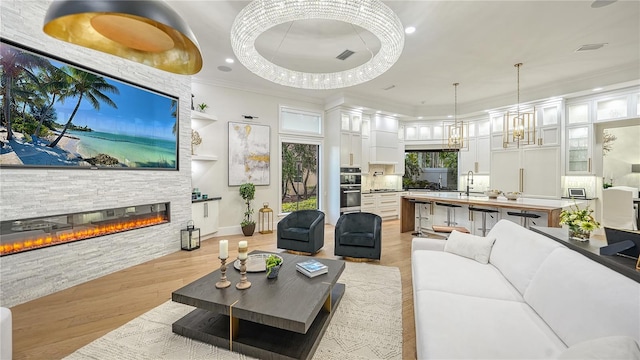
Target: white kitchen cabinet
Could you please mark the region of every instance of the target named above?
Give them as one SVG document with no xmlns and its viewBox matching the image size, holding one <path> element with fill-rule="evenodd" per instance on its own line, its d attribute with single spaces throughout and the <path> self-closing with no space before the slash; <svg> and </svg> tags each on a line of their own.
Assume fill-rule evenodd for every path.
<svg viewBox="0 0 640 360">
<path fill-rule="evenodd" d="M 374 194 L 362 194 L 361 197 L 361 211 L 364 212 L 375 213 L 376 209 L 376 195 Z"/>
<path fill-rule="evenodd" d="M 396 219 L 399 217 L 400 211 L 400 192 L 384 192 L 382 193 L 369 193 L 361 195 L 361 211 L 373 213 L 379 215 L 383 220 Z"/>
<path fill-rule="evenodd" d="M 362 125 L 362 116 L 359 114 L 345 113 L 341 113 L 341 130 L 344 132 L 353 132 L 361 135 Z"/>
<path fill-rule="evenodd" d="M 581 174 L 592 174 L 592 125 L 589 124 L 581 126 L 571 126 L 566 129 L 566 173 L 574 175 Z"/>
<path fill-rule="evenodd" d="M 348 167 L 361 167 L 362 163 L 362 138 L 359 133 L 343 132 L 339 135 L 341 136 L 340 159 L 341 166 Z"/>
<path fill-rule="evenodd" d="M 370 153 L 369 161 L 372 163 L 398 164 L 399 160 L 398 151 L 399 140 L 398 129 L 398 121 L 396 118 L 384 116 L 377 116 L 373 119 L 371 132 Z"/>
<path fill-rule="evenodd" d="M 536 109 L 537 132 L 538 134 L 537 145 L 554 146 L 560 145 L 560 130 L 563 106 L 562 102 L 555 102 L 551 103 L 543 104 Z"/>
<path fill-rule="evenodd" d="M 218 231 L 219 221 L 219 200 L 208 200 L 204 201 L 192 202 L 192 219 L 194 222 L 195 227 L 200 228 L 200 232 L 201 236 L 209 235 Z"/>
<path fill-rule="evenodd" d="M 476 174 L 489 174 L 490 168 L 491 149 L 490 138 L 485 136 L 483 137 L 473 138 L 469 139 L 469 145 L 468 150 L 460 150 L 459 155 L 459 169 L 460 175 L 468 174 L 468 171 L 472 171 Z"/>
<path fill-rule="evenodd" d="M 555 197 L 560 197 L 560 147 L 533 147 L 529 148 L 500 151 L 493 151 L 491 157 L 490 188 L 508 192 L 518 191 L 522 192 L 524 196 Z"/>
</svg>

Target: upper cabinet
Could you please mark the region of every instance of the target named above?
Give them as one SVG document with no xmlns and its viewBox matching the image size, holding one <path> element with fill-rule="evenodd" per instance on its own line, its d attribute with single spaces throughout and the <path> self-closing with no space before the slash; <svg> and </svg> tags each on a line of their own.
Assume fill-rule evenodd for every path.
<svg viewBox="0 0 640 360">
<path fill-rule="evenodd" d="M 192 142 L 192 160 L 199 161 L 215 161 L 218 159 L 217 155 L 212 153 L 207 145 L 207 142 L 215 141 L 213 135 L 209 131 L 209 125 L 218 120 L 216 116 L 206 113 L 193 110 L 191 112 Z"/>
<path fill-rule="evenodd" d="M 362 167 L 362 156 L 363 146 L 361 130 L 362 132 L 362 118 L 361 114 L 343 112 L 341 113 L 340 156 L 340 165 L 343 167 Z"/>
</svg>

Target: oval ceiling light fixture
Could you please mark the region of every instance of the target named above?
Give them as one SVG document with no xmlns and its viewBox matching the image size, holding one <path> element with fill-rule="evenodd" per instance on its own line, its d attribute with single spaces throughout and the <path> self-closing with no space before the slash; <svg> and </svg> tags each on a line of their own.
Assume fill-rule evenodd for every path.
<svg viewBox="0 0 640 360">
<path fill-rule="evenodd" d="M 408 34 L 413 34 L 416 30 L 416 28 L 412 26 L 408 26 L 410 27 L 405 28 L 405 33 Z"/>
<path fill-rule="evenodd" d="M 297 88 L 318 90 L 343 88 L 363 83 L 373 79 L 387 71 L 398 59 L 404 47 L 404 29 L 397 15 L 380 0 L 356 0 L 342 1 L 320 0 L 309 1 L 291 0 L 278 1 L 262 0 L 253 0 L 236 17 L 231 29 L 231 43 L 234 52 L 239 61 L 253 73 L 265 79 L 278 84 Z M 264 32 L 277 25 L 289 22 L 310 19 L 336 20 L 361 27 L 375 35 L 381 43 L 381 47 L 377 54 L 368 61 L 354 68 L 339 72 L 323 73 L 306 72 L 291 70 L 277 65 L 260 55 L 255 46 L 256 39 Z"/>
<path fill-rule="evenodd" d="M 74 0 L 53 0 L 45 15 L 43 32 L 57 39 L 110 54 L 176 74 L 191 75 L 200 71 L 203 63 L 199 45 L 193 33 L 184 20 L 163 1 L 153 0 L 138 0 L 134 1 L 106 0 L 78 1 Z"/>
</svg>

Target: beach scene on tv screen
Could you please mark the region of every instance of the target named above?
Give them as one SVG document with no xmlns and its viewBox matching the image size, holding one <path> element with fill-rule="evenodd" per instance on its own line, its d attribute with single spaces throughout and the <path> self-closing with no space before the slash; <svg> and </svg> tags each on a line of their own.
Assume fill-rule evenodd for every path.
<svg viewBox="0 0 640 360">
<path fill-rule="evenodd" d="M 0 166 L 21 167 L 66 166 L 70 167 L 140 169 L 177 169 L 177 121 L 178 99 L 130 84 L 87 70 L 2 42 L 0 46 L 0 73 L 2 77 L 0 124 Z"/>
</svg>

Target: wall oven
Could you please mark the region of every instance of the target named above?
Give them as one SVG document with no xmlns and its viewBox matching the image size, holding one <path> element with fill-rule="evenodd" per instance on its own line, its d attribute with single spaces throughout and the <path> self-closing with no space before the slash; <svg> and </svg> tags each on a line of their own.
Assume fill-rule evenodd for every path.
<svg viewBox="0 0 640 360">
<path fill-rule="evenodd" d="M 355 212 L 359 212 L 361 209 L 361 168 L 340 168 L 340 214 Z"/>
</svg>

